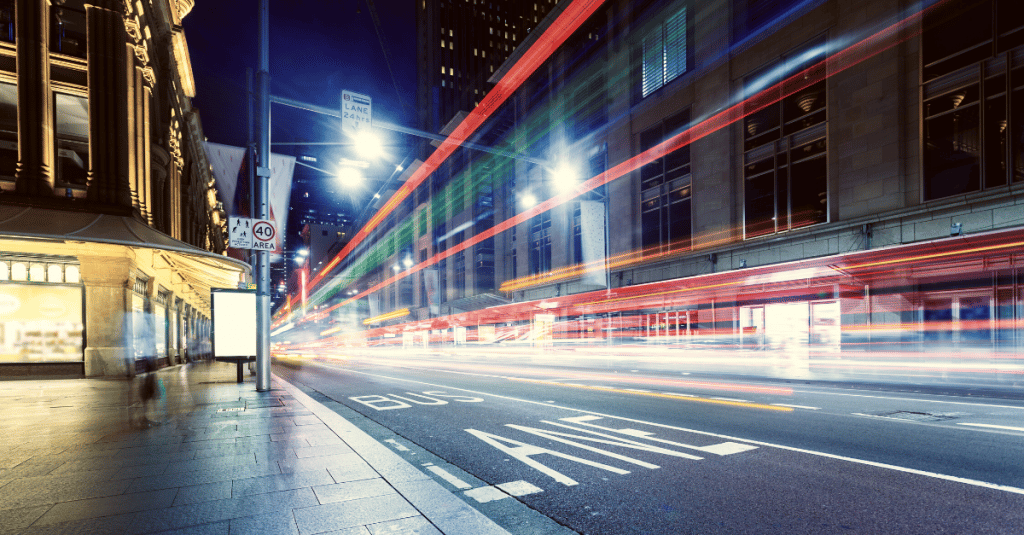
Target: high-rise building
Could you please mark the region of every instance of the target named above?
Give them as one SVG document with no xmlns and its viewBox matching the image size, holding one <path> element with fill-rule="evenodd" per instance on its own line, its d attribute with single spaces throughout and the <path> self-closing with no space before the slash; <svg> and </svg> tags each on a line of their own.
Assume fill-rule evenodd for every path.
<svg viewBox="0 0 1024 535">
<path fill-rule="evenodd" d="M 473 0 L 469 1 L 433 0 L 420 0 L 417 5 L 418 51 L 418 91 L 419 127 L 429 132 L 439 132 L 461 111 L 468 112 L 479 102 L 491 87 L 487 80 L 511 54 L 527 35 L 546 15 L 559 0 L 539 0 L 532 2 L 517 0 Z"/>
</svg>

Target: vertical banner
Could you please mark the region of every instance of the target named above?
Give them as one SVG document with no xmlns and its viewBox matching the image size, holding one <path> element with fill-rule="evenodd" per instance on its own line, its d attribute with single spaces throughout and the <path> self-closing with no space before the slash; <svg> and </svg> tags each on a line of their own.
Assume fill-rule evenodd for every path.
<svg viewBox="0 0 1024 535">
<path fill-rule="evenodd" d="M 606 275 L 605 241 L 606 231 L 604 203 L 596 201 L 580 201 L 581 213 L 581 237 L 582 259 L 584 271 L 581 283 L 605 287 L 607 282 Z"/>
<path fill-rule="evenodd" d="M 423 281 L 431 315 L 440 315 L 439 282 L 439 273 L 436 268 L 422 269 Z"/>
<path fill-rule="evenodd" d="M 203 142 L 216 183 L 217 199 L 223 203 L 227 216 L 253 217 L 249 212 L 249 200 L 250 196 L 246 152 L 246 148 Z M 274 220 L 278 231 L 274 250 L 270 260 L 275 263 L 282 260 L 283 237 L 286 233 L 287 215 L 296 157 L 277 154 L 271 154 L 270 162 L 271 174 L 269 181 L 270 219 Z"/>
</svg>

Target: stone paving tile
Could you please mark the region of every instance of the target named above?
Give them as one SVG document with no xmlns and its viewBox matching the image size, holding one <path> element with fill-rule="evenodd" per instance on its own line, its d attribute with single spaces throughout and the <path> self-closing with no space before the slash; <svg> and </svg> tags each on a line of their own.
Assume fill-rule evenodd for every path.
<svg viewBox="0 0 1024 535">
<path fill-rule="evenodd" d="M 195 459 L 179 462 L 169 463 L 165 473 L 169 474 L 201 470 L 222 469 L 232 467 L 253 466 L 257 465 L 256 456 L 252 453 L 239 454 L 239 455 L 219 457 L 211 459 L 207 458 Z"/>
<path fill-rule="evenodd" d="M 300 535 L 292 511 L 286 510 L 234 519 L 230 520 L 230 535 L 262 535 L 266 534 L 283 535 Z"/>
<path fill-rule="evenodd" d="M 0 535 L 12 535 L 29 526 L 38 519 L 52 507 L 49 505 L 44 505 L 3 511 L 0 516 L 4 520 L 0 524 Z"/>
<path fill-rule="evenodd" d="M 13 481 L 0 490 L 0 510 L 12 509 L 40 505 L 51 504 L 68 501 L 102 497 L 122 494 L 132 480 L 100 481 L 67 477 L 47 477 L 45 478 L 24 478 Z"/>
<path fill-rule="evenodd" d="M 238 497 L 314 486 L 335 483 L 330 473 L 325 469 L 311 471 L 291 472 L 282 474 L 234 480 L 232 484 L 232 497 Z"/>
<path fill-rule="evenodd" d="M 338 502 L 397 493 L 395 489 L 382 478 L 366 479 L 312 487 L 320 504 L 334 503 Z"/>
<path fill-rule="evenodd" d="M 231 531 L 229 521 L 218 522 L 188 527 L 177 529 L 157 532 L 153 535 L 230 535 Z M 273 532 L 264 532 L 268 534 Z"/>
<path fill-rule="evenodd" d="M 214 470 L 185 472 L 164 475 L 158 478 L 138 478 L 131 481 L 131 485 L 128 487 L 130 492 L 140 492 L 150 490 L 158 490 L 168 488 L 183 487 L 256 476 L 282 473 L 276 465 L 255 465 L 249 466 L 241 466 Z"/>
<path fill-rule="evenodd" d="M 123 534 L 130 525 L 136 512 L 122 515 L 89 519 L 43 526 L 32 526 L 22 532 L 22 535 L 65 535 L 69 534 L 80 535 L 98 535 Z"/>
<path fill-rule="evenodd" d="M 294 490 L 180 506 L 143 513 L 137 513 L 128 532 L 133 534 L 148 533 L 169 529 L 174 529 L 216 522 L 249 516 L 255 511 L 262 511 L 267 513 L 317 505 L 315 496 L 310 488 Z"/>
<path fill-rule="evenodd" d="M 371 535 L 367 528 L 363 526 L 359 526 L 355 527 L 347 528 L 344 529 L 327 532 L 321 535 Z"/>
<path fill-rule="evenodd" d="M 295 518 L 301 534 L 312 534 L 417 516 L 419 512 L 398 495 L 358 499 L 295 510 Z"/>
<path fill-rule="evenodd" d="M 209 501 L 228 499 L 232 497 L 232 481 L 223 481 L 219 482 L 177 488 L 177 494 L 172 506 L 184 505 Z"/>
<path fill-rule="evenodd" d="M 424 517 L 420 516 L 373 524 L 366 526 L 371 535 L 443 535 L 439 530 Z"/>
<path fill-rule="evenodd" d="M 311 447 L 296 448 L 292 449 L 292 454 L 298 458 L 321 457 L 332 456 L 350 453 L 353 453 L 353 449 L 346 444 L 344 445 L 310 446 Z"/>
<path fill-rule="evenodd" d="M 298 458 L 294 456 L 281 457 L 278 461 L 282 472 L 289 472 L 304 471 L 322 468 L 343 468 L 354 466 L 368 466 L 357 453 L 345 453 L 319 457 Z"/>
<path fill-rule="evenodd" d="M 156 509 L 170 507 L 178 489 L 168 489 L 160 491 L 130 494 L 58 503 L 36 521 L 34 525 L 47 525 L 88 519 Z"/>
</svg>

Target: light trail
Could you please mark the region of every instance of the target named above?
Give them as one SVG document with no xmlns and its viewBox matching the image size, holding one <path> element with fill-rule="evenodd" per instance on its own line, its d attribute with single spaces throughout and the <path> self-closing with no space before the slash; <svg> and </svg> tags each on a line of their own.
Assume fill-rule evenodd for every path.
<svg viewBox="0 0 1024 535">
<path fill-rule="evenodd" d="M 572 190 L 548 199 L 464 241 L 372 286 L 356 295 L 299 321 L 307 321 L 325 317 L 330 312 L 391 285 L 444 259 L 448 258 L 500 233 L 636 170 L 646 165 L 790 96 L 877 55 L 922 32 L 922 20 L 925 14 L 948 1 L 942 0 L 903 19 L 832 55 L 804 70 L 796 73 L 702 121 L 667 140 L 643 152 L 580 184 Z M 350 244 L 310 283 L 314 285 L 326 275 L 354 245 Z M 443 158 L 452 153 L 454 141 L 441 147 L 449 147 Z M 439 160 L 432 168 L 425 164 L 420 169 L 436 170 Z M 419 177 L 413 187 L 426 179 L 424 175 Z M 542 44 L 540 40 L 527 54 Z M 449 140 L 461 131 L 457 128 Z M 439 154 L 436 150 L 428 162 Z M 569 35 L 562 35 L 559 44 Z M 529 56 L 538 62 L 536 54 Z M 413 177 L 403 187 L 413 182 Z M 509 95 L 502 95 L 502 102 Z M 527 59 L 525 54 L 520 63 Z"/>
<path fill-rule="evenodd" d="M 313 288 L 345 258 L 418 186 L 428 177 L 465 141 L 478 129 L 489 116 L 493 113 L 542 65 L 587 18 L 603 4 L 605 0 L 573 0 L 542 35 L 522 56 L 483 99 L 455 129 L 447 138 L 369 221 L 356 233 L 345 247 L 308 284 Z M 289 304 L 294 300 L 289 296 Z"/>
</svg>

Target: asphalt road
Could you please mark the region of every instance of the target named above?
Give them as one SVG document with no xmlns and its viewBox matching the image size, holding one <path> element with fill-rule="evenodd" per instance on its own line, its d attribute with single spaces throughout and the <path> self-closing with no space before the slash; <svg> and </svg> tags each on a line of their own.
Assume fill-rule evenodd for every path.
<svg viewBox="0 0 1024 535">
<path fill-rule="evenodd" d="M 675 534 L 692 533 L 901 533 L 1024 533 L 1024 401 L 1011 395 L 978 397 L 970 390 L 947 389 L 943 395 L 894 389 L 687 375 L 679 372 L 446 361 L 397 357 L 386 359 L 276 359 L 275 372 L 294 384 L 307 387 L 320 399 L 513 533 Z"/>
</svg>

